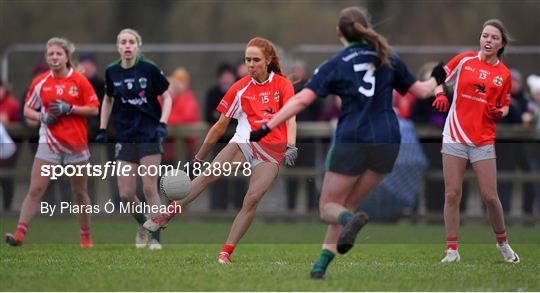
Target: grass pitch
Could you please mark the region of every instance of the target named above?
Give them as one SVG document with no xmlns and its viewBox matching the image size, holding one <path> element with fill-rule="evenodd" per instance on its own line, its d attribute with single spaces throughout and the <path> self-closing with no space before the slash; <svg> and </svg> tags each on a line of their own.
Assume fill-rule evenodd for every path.
<svg viewBox="0 0 540 293">
<path fill-rule="evenodd" d="M 0 289 L 6 291 L 540 291 L 540 234 L 536 228 L 509 227 L 512 245 L 523 261 L 516 265 L 504 263 L 493 242 L 493 237 L 488 226 L 467 226 L 461 229 L 460 238 L 461 263 L 439 264 L 444 248 L 444 230 L 443 226 L 379 225 L 369 224 L 361 233 L 356 247 L 348 255 L 335 257 L 324 280 L 309 280 L 309 271 L 320 250 L 320 242 L 326 227 L 320 224 L 255 223 L 233 254 L 233 265 L 225 266 L 217 264 L 217 255 L 227 234 L 230 223 L 196 223 L 175 221 L 162 234 L 163 250 L 135 249 L 133 243 L 136 225 L 128 219 L 96 219 L 93 224 L 95 247 L 91 249 L 78 248 L 78 228 L 74 219 L 56 218 L 52 219 L 38 219 L 32 223 L 25 246 L 17 248 L 0 245 Z M 2 219 L 0 224 L 1 232 L 11 231 L 15 224 L 14 219 Z"/>
</svg>

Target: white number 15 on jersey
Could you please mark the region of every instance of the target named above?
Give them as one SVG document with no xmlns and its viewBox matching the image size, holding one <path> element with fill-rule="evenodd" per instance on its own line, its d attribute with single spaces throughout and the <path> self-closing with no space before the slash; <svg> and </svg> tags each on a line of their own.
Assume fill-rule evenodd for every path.
<svg viewBox="0 0 540 293">
<path fill-rule="evenodd" d="M 362 79 L 365 83 L 367 83 L 371 85 L 370 89 L 367 89 L 362 86 L 359 87 L 358 91 L 362 94 L 367 97 L 371 97 L 374 95 L 375 87 L 375 78 L 373 75 L 375 68 L 373 64 L 371 63 L 364 63 L 360 64 L 354 64 L 353 68 L 355 72 L 365 72 Z"/>
</svg>

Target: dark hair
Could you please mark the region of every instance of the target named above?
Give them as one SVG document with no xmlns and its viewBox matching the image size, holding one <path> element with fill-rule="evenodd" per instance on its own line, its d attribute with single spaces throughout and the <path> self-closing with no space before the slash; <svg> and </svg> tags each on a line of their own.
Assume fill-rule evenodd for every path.
<svg viewBox="0 0 540 293">
<path fill-rule="evenodd" d="M 366 41 L 373 45 L 377 53 L 379 59 L 376 63 L 377 67 L 383 64 L 390 64 L 389 58 L 390 52 L 390 47 L 385 37 L 384 37 L 373 30 L 370 21 L 371 17 L 365 8 L 353 6 L 343 9 L 340 14 L 339 19 L 338 26 L 345 39 L 349 42 L 360 41 Z"/>
<path fill-rule="evenodd" d="M 268 40 L 260 37 L 255 37 L 249 41 L 246 47 L 256 47 L 260 48 L 266 58 L 271 60 L 271 61 L 267 68 L 268 72 L 274 71 L 276 73 L 280 75 L 284 75 L 282 73 L 279 56 L 277 52 L 276 48 L 274 44 Z"/>
<path fill-rule="evenodd" d="M 486 26 L 492 26 L 496 28 L 500 31 L 502 39 L 502 42 L 503 46 L 499 49 L 497 53 L 497 57 L 501 57 L 503 55 L 505 48 L 505 46 L 511 42 L 513 40 L 511 36 L 502 21 L 498 19 L 490 19 L 485 22 L 483 26 L 483 30 Z"/>
<path fill-rule="evenodd" d="M 235 71 L 233 67 L 228 63 L 221 63 L 218 67 L 216 73 L 216 77 L 219 77 L 226 72 L 229 72 L 235 75 Z"/>
</svg>

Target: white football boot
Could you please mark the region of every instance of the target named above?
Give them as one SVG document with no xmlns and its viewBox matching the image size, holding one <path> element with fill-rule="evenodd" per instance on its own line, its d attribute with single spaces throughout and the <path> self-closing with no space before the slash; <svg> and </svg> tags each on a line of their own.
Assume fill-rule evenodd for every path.
<svg viewBox="0 0 540 293">
<path fill-rule="evenodd" d="M 515 253 L 507 242 L 504 242 L 502 245 L 496 244 L 497 249 L 499 250 L 503 257 L 505 262 L 512 263 L 517 263 L 521 262 L 519 256 Z"/>
<path fill-rule="evenodd" d="M 150 236 L 148 230 L 147 230 L 141 225 L 139 225 L 138 230 L 136 234 L 135 240 L 135 244 L 136 248 L 145 248 L 147 245 L 149 241 Z"/>
<path fill-rule="evenodd" d="M 447 248 L 445 257 L 441 260 L 441 263 L 460 262 L 460 256 L 458 250 L 448 249 Z"/>
</svg>

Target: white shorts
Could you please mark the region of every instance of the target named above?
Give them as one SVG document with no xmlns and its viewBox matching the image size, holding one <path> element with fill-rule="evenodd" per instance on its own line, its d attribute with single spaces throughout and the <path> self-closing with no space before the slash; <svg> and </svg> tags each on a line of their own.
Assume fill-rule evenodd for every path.
<svg viewBox="0 0 540 293">
<path fill-rule="evenodd" d="M 63 165 L 68 165 L 75 164 L 83 162 L 88 161 L 90 157 L 90 153 L 88 149 L 78 153 L 74 153 L 54 152 L 50 149 L 48 145 L 44 143 L 40 143 L 36 153 L 36 157 L 58 165 L 62 164 Z"/>
<path fill-rule="evenodd" d="M 248 143 L 237 143 L 237 144 L 244 155 L 246 162 L 250 163 L 251 170 L 252 169 L 253 169 L 258 165 L 262 163 L 274 163 L 278 165 L 280 164 L 275 160 L 275 159 L 268 155 L 266 159 L 267 160 L 264 160 L 255 155 L 252 149 L 252 146 Z"/>
<path fill-rule="evenodd" d="M 488 159 L 495 159 L 496 157 L 495 148 L 493 144 L 485 145 L 479 147 L 466 145 L 459 143 L 443 143 L 442 146 L 441 153 L 453 156 L 462 158 L 468 160 L 472 163 L 483 160 Z"/>
</svg>

